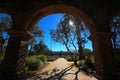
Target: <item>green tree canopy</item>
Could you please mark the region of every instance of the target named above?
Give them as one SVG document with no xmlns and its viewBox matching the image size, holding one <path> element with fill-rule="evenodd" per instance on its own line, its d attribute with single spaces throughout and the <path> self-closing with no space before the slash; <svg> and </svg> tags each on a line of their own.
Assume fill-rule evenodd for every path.
<svg viewBox="0 0 120 80">
<path fill-rule="evenodd" d="M 37 23 L 34 27 L 33 31 L 32 32 L 33 38 L 29 40 L 29 46 L 30 48 L 29 53 L 31 53 L 33 49 L 33 48 L 37 41 L 36 40 L 36 36 L 38 40 L 39 39 L 40 39 L 44 37 L 43 32 L 43 31 Z"/>
<path fill-rule="evenodd" d="M 57 30 L 51 30 L 50 34 L 52 39 L 54 40 L 52 41 L 58 42 L 66 46 L 67 50 L 70 52 L 78 53 L 82 55 L 82 49 L 84 46 L 84 45 L 88 40 L 88 38 L 87 38 L 89 35 L 90 34 L 88 30 L 85 26 L 83 22 L 74 17 L 70 15 L 67 15 L 67 14 L 63 16 L 56 29 Z"/>
<path fill-rule="evenodd" d="M 46 46 L 42 40 L 40 42 L 34 46 L 34 51 L 37 53 L 44 54 L 48 51 L 49 51 L 48 47 Z"/>
</svg>

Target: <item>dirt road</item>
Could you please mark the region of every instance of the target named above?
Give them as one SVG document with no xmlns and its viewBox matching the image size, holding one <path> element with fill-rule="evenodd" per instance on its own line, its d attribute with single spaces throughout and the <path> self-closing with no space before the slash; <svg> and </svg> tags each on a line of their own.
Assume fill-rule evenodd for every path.
<svg viewBox="0 0 120 80">
<path fill-rule="evenodd" d="M 48 62 L 46 66 L 42 68 L 37 70 L 37 71 L 34 75 L 34 76 L 26 80 L 98 80 L 93 76 L 89 76 L 84 73 L 80 71 L 74 66 L 73 65 L 72 66 L 73 62 L 69 62 L 65 59 L 63 58 L 59 58 L 53 62 Z"/>
</svg>

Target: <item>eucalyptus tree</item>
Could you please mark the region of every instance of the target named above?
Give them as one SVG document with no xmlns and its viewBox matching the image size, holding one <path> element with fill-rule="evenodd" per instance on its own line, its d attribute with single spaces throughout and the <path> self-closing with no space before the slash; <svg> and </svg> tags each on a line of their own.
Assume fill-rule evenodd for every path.
<svg viewBox="0 0 120 80">
<path fill-rule="evenodd" d="M 77 53 L 75 54 L 79 55 L 79 59 L 84 59 L 83 52 L 83 48 L 85 44 L 85 42 L 86 44 L 88 40 L 87 37 L 89 36 L 89 32 L 82 21 L 70 15 L 64 15 L 60 21 L 56 29 L 57 30 L 52 30 L 50 31 L 51 39 L 52 37 L 53 41 L 58 42 L 66 46 L 66 49 L 69 51 L 67 52 L 73 53 Z M 76 55 L 74 59 L 77 59 L 77 57 Z M 72 54 L 70 54 L 70 55 L 73 59 Z"/>
<path fill-rule="evenodd" d="M 11 16 L 10 16 L 6 14 L 0 14 L 0 51 L 2 51 L 6 41 L 8 40 L 9 36 L 6 32 L 6 30 L 11 28 L 12 26 L 12 20 Z M 29 40 L 30 51 L 30 53 L 33 47 L 36 42 L 35 38 L 38 37 L 39 38 L 44 37 L 43 32 L 37 23 L 34 27 L 33 31 L 32 32 L 32 33 L 34 37 L 33 38 Z"/>
<path fill-rule="evenodd" d="M 39 40 L 41 41 L 37 44 L 35 44 L 34 49 L 34 51 L 38 54 L 44 54 L 49 51 L 48 46 L 47 48 L 46 44 L 44 44 L 43 40 Z"/>
<path fill-rule="evenodd" d="M 36 38 L 39 39 L 44 37 L 43 32 L 43 31 L 37 23 L 34 27 L 33 31 L 32 32 L 33 38 L 29 40 L 29 53 L 31 53 L 33 49 L 33 48 L 37 41 Z"/>
</svg>

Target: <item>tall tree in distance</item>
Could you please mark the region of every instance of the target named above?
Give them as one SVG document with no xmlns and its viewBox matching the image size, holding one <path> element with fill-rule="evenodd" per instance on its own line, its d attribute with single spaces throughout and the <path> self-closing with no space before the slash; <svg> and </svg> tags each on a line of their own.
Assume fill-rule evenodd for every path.
<svg viewBox="0 0 120 80">
<path fill-rule="evenodd" d="M 36 39 L 35 38 L 37 37 L 39 39 L 44 37 L 43 32 L 43 31 L 37 23 L 34 27 L 33 31 L 32 32 L 33 38 L 29 40 L 29 54 L 32 52 L 33 48 L 36 43 Z"/>
<path fill-rule="evenodd" d="M 42 40 L 40 40 L 40 42 L 34 46 L 34 51 L 38 54 L 44 54 L 49 51 L 48 47 L 46 46 Z"/>
<path fill-rule="evenodd" d="M 79 55 L 79 59 L 84 59 L 83 52 L 83 48 L 85 44 L 85 42 L 86 44 L 88 40 L 87 38 L 89 35 L 90 34 L 88 30 L 85 26 L 83 22 L 74 17 L 70 15 L 67 15 L 67 14 L 63 16 L 56 29 L 57 30 L 51 30 L 50 34 L 53 40 L 53 41 L 58 42 L 66 46 L 66 49 L 71 53 L 75 53 Z M 73 58 L 76 59 L 78 58 Z"/>
</svg>

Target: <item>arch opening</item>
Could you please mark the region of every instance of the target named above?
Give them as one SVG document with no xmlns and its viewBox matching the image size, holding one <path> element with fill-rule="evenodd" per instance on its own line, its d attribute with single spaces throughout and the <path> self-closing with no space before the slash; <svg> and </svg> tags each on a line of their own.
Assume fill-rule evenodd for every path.
<svg viewBox="0 0 120 80">
<path fill-rule="evenodd" d="M 59 13 L 72 15 L 83 21 L 87 27 L 90 31 L 90 33 L 94 33 L 96 29 L 95 30 L 95 25 L 89 17 L 82 11 L 74 7 L 66 5 L 61 5 L 63 4 L 59 5 L 51 5 L 41 9 L 39 11 L 32 15 L 32 16 L 26 23 L 26 29 L 30 31 L 31 31 L 33 27 L 37 22 L 40 18 L 44 17 L 50 14 Z"/>
<path fill-rule="evenodd" d="M 59 57 L 63 57 L 67 59 L 68 58 L 68 60 L 73 60 L 67 55 L 68 52 L 67 51 L 60 50 L 61 47 L 60 47 L 60 45 L 57 44 L 56 47 L 59 46 L 59 51 L 54 51 L 54 49 L 51 48 L 51 45 L 50 44 L 52 44 L 47 42 L 48 45 L 47 46 L 49 46 L 50 45 L 49 49 L 52 49 L 52 51 L 50 51 L 49 53 L 47 52 L 47 53 L 43 53 L 43 54 L 46 54 L 47 56 L 52 58 L 52 57 L 55 57 L 56 58 L 55 56 L 57 56 L 58 59 Z M 50 16 L 52 16 L 52 18 L 48 20 L 48 19 L 44 20 L 43 22 L 40 21 L 38 22 L 39 25 L 41 23 L 43 24 L 44 23 L 44 25 L 40 26 L 41 28 L 45 28 L 43 29 L 44 30 L 48 31 L 49 29 L 48 28 L 50 28 L 51 26 L 53 26 L 53 23 L 51 23 L 52 25 L 49 24 L 50 22 L 54 22 L 55 21 L 56 22 L 56 20 L 54 20 L 54 17 L 52 15 L 55 15 L 56 14 L 49 15 L 43 18 L 41 18 L 43 19 Z M 45 42 L 46 40 L 50 42 L 50 39 L 44 39 Z M 65 14 L 64 15 L 63 14 L 58 14 L 58 15 L 64 16 Z M 86 58 L 87 58 L 87 56 L 90 54 L 87 54 L 87 52 L 86 52 Z M 56 27 L 55 28 L 56 28 L 58 23 L 59 23 L 59 20 L 58 23 L 55 24 Z M 73 25 L 70 25 L 71 27 L 74 27 L 74 24 Z M 85 49 L 86 51 L 90 51 L 88 49 Z M 91 55 L 92 56 L 91 58 L 93 58 L 93 55 Z M 50 36 L 50 35 L 47 35 L 47 36 Z M 84 25 L 84 23 L 82 25 Z M 44 26 L 46 24 L 46 26 Z M 65 55 L 64 53 L 66 53 Z M 61 17 L 60 20 L 61 20 Z M 51 20 L 51 19 L 53 19 Z M 69 24 L 69 22 L 68 23 Z M 53 46 L 53 44 L 52 45 Z M 91 54 L 93 54 L 91 53 Z M 51 55 L 53 55 L 51 56 Z M 57 15 L 57 14 L 56 15 Z M 57 16 L 58 17 L 58 16 Z M 74 16 L 73 16 L 74 17 Z M 75 18 L 76 18 L 76 17 Z M 41 19 L 40 20 L 41 20 Z M 45 32 L 46 33 L 46 32 Z M 49 33 L 48 33 L 49 34 Z M 90 35 L 90 34 L 89 34 Z M 46 36 L 45 36 L 46 37 Z M 55 44 L 55 43 L 54 43 Z M 55 46 L 54 46 L 55 47 Z M 92 60 L 93 60 L 93 59 Z"/>
<path fill-rule="evenodd" d="M 1 64 L 4 60 L 4 57 L 6 49 L 8 43 L 9 35 L 6 31 L 7 29 L 11 29 L 12 25 L 12 19 L 10 15 L 9 14 L 1 13 L 0 14 L 0 62 Z"/>
</svg>

